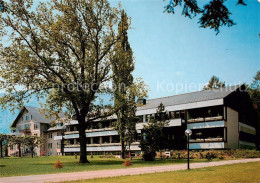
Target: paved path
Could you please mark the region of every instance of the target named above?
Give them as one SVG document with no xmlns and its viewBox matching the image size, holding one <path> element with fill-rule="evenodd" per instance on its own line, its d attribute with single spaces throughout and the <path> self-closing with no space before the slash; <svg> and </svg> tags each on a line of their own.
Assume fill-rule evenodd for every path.
<svg viewBox="0 0 260 183">
<path fill-rule="evenodd" d="M 102 178 L 109 177 L 128 175 L 134 175 L 151 173 L 160 172 L 174 171 L 179 170 L 183 170 L 187 168 L 187 164 L 178 164 L 176 165 L 155 166 L 149 167 L 130 168 L 122 169 L 105 170 L 93 171 L 77 172 L 69 173 L 49 174 L 41 175 L 21 176 L 0 178 L 0 183 L 36 183 L 53 182 L 68 181 L 84 179 Z M 260 157 L 256 159 L 249 159 L 235 160 L 231 160 L 211 162 L 196 163 L 192 163 L 191 166 L 192 169 L 196 168 L 200 168 L 225 165 L 231 164 L 244 163 L 260 161 Z"/>
</svg>

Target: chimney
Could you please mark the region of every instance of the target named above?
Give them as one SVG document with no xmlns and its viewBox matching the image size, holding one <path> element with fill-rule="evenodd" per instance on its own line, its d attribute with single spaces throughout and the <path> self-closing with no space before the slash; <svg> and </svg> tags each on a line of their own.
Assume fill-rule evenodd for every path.
<svg viewBox="0 0 260 183">
<path fill-rule="evenodd" d="M 146 103 L 146 99 L 143 98 L 139 98 L 137 101 L 138 104 L 142 104 L 145 105 Z"/>
</svg>

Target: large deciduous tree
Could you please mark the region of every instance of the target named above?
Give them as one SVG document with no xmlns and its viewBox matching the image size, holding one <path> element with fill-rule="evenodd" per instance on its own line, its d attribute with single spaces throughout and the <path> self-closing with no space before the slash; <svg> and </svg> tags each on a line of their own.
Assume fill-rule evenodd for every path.
<svg viewBox="0 0 260 183">
<path fill-rule="evenodd" d="M 121 158 L 124 159 L 125 157 L 126 146 L 125 142 L 128 141 L 129 147 L 130 149 L 131 142 L 133 139 L 133 134 L 135 131 L 135 125 L 136 121 L 135 117 L 136 107 L 136 98 L 143 97 L 147 95 L 147 88 L 144 83 L 140 79 L 135 82 L 132 73 L 134 70 L 134 61 L 133 54 L 132 50 L 128 41 L 128 37 L 127 32 L 130 25 L 130 21 L 125 12 L 121 10 L 121 19 L 118 26 L 118 33 L 119 41 L 116 43 L 113 54 L 111 59 L 112 63 L 113 76 L 114 94 L 114 106 L 118 109 L 116 113 L 117 117 L 116 128 L 119 133 L 121 146 Z"/>
<path fill-rule="evenodd" d="M 2 37 L 8 37 L 10 41 L 3 45 L 3 38 L 0 47 L 0 54 L 1 58 L 0 69 L 0 76 L 2 84 L 2 89 L 6 89 L 5 95 L 1 98 L 0 103 L 5 107 L 22 107 L 24 100 L 29 99 L 33 94 L 39 97 L 46 97 L 47 109 L 58 112 L 65 108 L 77 117 L 79 124 L 80 154 L 80 163 L 84 163 L 88 162 L 86 154 L 86 136 L 85 131 L 89 122 L 105 117 L 113 113 L 109 105 L 97 102 L 103 94 L 112 93 L 106 86 L 112 80 L 111 59 L 112 52 L 115 45 L 119 40 L 120 36 L 117 31 L 117 26 L 120 19 L 120 13 L 119 8 L 112 8 L 106 0 L 51 0 L 46 3 L 35 4 L 33 0 L 12 0 L 11 3 L 4 3 L 5 10 L 0 17 L 0 33 Z"/>
<path fill-rule="evenodd" d="M 169 13 L 175 13 L 175 8 L 180 5 L 183 9 L 181 14 L 186 17 L 192 18 L 196 16 L 200 16 L 198 23 L 202 28 L 207 28 L 214 29 L 217 33 L 218 35 L 219 31 L 219 27 L 226 26 L 230 27 L 236 24 L 233 21 L 230 17 L 231 13 L 225 4 L 225 0 L 214 0 L 206 1 L 202 7 L 198 4 L 197 0 L 165 0 L 169 2 L 168 3 L 165 7 L 165 11 Z M 246 5 L 244 1 L 245 0 L 236 0 L 236 4 L 239 5 Z"/>
</svg>

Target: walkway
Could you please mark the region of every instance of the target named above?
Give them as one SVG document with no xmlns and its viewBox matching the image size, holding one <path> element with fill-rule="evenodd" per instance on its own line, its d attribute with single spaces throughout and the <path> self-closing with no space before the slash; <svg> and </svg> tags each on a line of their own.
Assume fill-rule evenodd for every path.
<svg viewBox="0 0 260 183">
<path fill-rule="evenodd" d="M 0 178 L 0 183 L 37 183 L 52 182 L 69 181 L 82 179 L 86 179 L 101 178 L 118 176 L 131 175 L 146 174 L 148 173 L 163 172 L 181 170 L 183 170 L 187 168 L 187 164 L 178 164 L 176 165 L 155 166 L 149 167 L 132 168 L 118 169 L 107 170 L 91 171 L 80 172 L 68 173 L 50 174 L 40 175 L 20 176 L 12 177 L 8 177 Z M 255 162 L 260 161 L 260 157 L 256 159 L 250 159 L 234 160 L 230 160 L 211 162 L 195 163 L 190 164 L 192 169 L 224 165 L 242 163 Z"/>
</svg>

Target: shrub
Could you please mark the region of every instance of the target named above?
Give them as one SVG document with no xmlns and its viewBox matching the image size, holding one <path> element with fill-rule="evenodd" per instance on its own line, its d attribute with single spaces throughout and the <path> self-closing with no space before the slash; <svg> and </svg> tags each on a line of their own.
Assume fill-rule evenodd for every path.
<svg viewBox="0 0 260 183">
<path fill-rule="evenodd" d="M 143 159 L 146 161 L 154 161 L 156 156 L 156 152 L 154 151 L 145 151 L 143 154 Z"/>
<path fill-rule="evenodd" d="M 126 167 L 132 166 L 134 164 L 129 160 L 125 160 L 122 165 Z"/>
<path fill-rule="evenodd" d="M 57 169 L 63 168 L 63 164 L 59 159 L 55 162 L 54 167 Z"/>
<path fill-rule="evenodd" d="M 215 154 L 211 152 L 207 152 L 205 156 L 205 157 L 208 161 L 212 161 L 213 158 L 216 158 L 216 155 Z"/>
</svg>

